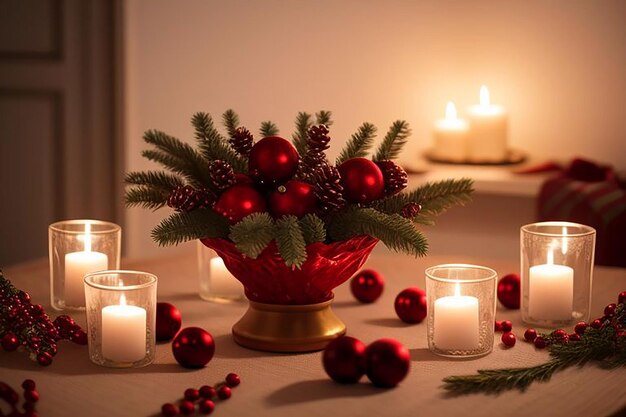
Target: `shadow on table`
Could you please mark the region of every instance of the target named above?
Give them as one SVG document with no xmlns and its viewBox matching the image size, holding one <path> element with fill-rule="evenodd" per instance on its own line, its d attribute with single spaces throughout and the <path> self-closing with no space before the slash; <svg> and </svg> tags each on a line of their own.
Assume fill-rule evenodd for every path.
<svg viewBox="0 0 626 417">
<path fill-rule="evenodd" d="M 450 359 L 438 355 L 433 353 L 427 348 L 415 348 L 413 349 L 409 349 L 411 360 L 415 362 L 417 361 L 420 362 L 445 361 L 449 361 Z"/>
<path fill-rule="evenodd" d="M 302 381 L 291 384 L 274 392 L 267 397 L 266 403 L 271 406 L 283 406 L 335 398 L 355 397 L 370 396 L 384 393 L 386 389 L 377 388 L 371 384 L 367 383 L 344 385 L 335 383 L 328 379 L 320 379 L 318 380 Z"/>
<path fill-rule="evenodd" d="M 397 318 L 375 318 L 371 319 L 365 320 L 365 323 L 368 324 L 384 327 L 399 328 L 410 327 L 411 325 L 403 322 Z"/>
<path fill-rule="evenodd" d="M 339 309 L 343 308 L 352 307 L 365 306 L 366 304 L 361 303 L 356 300 L 350 300 L 338 301 L 334 300 L 332 304 L 332 308 L 336 308 Z"/>
<path fill-rule="evenodd" d="M 242 347 L 235 342 L 231 334 L 223 334 L 214 337 L 215 344 L 216 348 L 215 357 L 220 358 L 232 358 L 239 359 L 252 358 L 276 356 L 283 356 L 287 354 L 284 354 L 267 352 L 254 350 Z"/>
</svg>

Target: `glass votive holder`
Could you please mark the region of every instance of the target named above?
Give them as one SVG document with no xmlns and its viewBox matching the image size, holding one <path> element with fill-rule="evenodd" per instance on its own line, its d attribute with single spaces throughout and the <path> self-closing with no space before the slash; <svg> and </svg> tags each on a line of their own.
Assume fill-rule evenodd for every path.
<svg viewBox="0 0 626 417">
<path fill-rule="evenodd" d="M 426 268 L 427 317 L 427 335 L 429 348 L 432 352 L 442 356 L 453 357 L 477 357 L 487 354 L 492 351 L 494 343 L 494 322 L 496 303 L 497 272 L 492 269 L 481 266 L 462 264 L 446 264 Z"/>
<path fill-rule="evenodd" d="M 548 328 L 564 327 L 578 321 L 589 321 L 596 233 L 595 229 L 589 226 L 568 222 L 552 221 L 531 224 L 523 226 L 520 233 L 521 275 L 521 300 L 522 318 L 525 323 Z"/>
<path fill-rule="evenodd" d="M 120 269 L 121 227 L 114 223 L 97 220 L 67 220 L 53 223 L 49 227 L 50 294 L 52 307 L 57 310 L 74 309 L 81 309 L 85 308 L 84 276 L 89 273 L 101 270 Z"/>
<path fill-rule="evenodd" d="M 222 259 L 218 256 L 216 252 L 198 241 L 197 246 L 198 273 L 199 279 L 199 294 L 202 299 L 213 302 L 225 303 L 244 300 L 245 297 L 243 285 L 227 270 Z"/>
<path fill-rule="evenodd" d="M 112 270 L 91 273 L 85 276 L 86 313 L 87 319 L 89 353 L 91 361 L 102 366 L 125 368 L 146 366 L 154 360 L 156 338 L 155 327 L 156 323 L 157 277 L 150 273 L 134 271 Z"/>
</svg>

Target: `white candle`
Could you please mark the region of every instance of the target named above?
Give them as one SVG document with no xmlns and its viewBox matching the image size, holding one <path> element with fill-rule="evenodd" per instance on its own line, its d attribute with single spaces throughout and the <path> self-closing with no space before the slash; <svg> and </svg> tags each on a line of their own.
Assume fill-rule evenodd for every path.
<svg viewBox="0 0 626 417">
<path fill-rule="evenodd" d="M 554 259 L 553 248 L 549 248 L 547 255 L 547 263 L 530 267 L 529 272 L 529 276 L 528 315 L 534 319 L 539 320 L 570 320 L 572 316 L 573 302 L 573 281 L 574 270 L 570 267 L 563 265 L 554 265 Z"/>
<path fill-rule="evenodd" d="M 502 106 L 495 105 L 490 103 L 490 97 L 488 88 L 483 85 L 480 90 L 480 104 L 472 106 L 468 109 L 468 115 L 470 123 L 470 130 L 467 149 L 469 160 L 479 162 L 500 162 L 506 159 L 508 147 L 507 140 L 507 133 L 508 125 L 506 112 Z"/>
<path fill-rule="evenodd" d="M 434 139 L 433 156 L 440 159 L 462 162 L 467 159 L 467 143 L 468 125 L 466 121 L 458 118 L 455 105 L 451 100 L 446 105 L 445 119 L 438 120 L 435 124 L 434 133 L 433 132 Z"/>
<path fill-rule="evenodd" d="M 146 309 L 136 306 L 126 305 L 126 299 L 123 294 L 120 298 L 120 304 L 107 306 L 102 309 L 102 354 L 107 359 L 116 362 L 134 362 L 143 359 L 146 354 L 146 342 L 147 338 L 146 329 Z"/>
<path fill-rule="evenodd" d="M 479 307 L 478 298 L 471 296 L 461 296 L 458 282 L 455 289 L 455 295 L 443 297 L 435 300 L 434 307 L 434 344 L 438 349 L 447 350 L 473 350 L 480 347 L 479 324 Z"/>
<path fill-rule="evenodd" d="M 91 251 L 91 223 L 85 224 L 85 233 L 82 237 L 84 241 L 84 251 L 68 253 L 65 255 L 64 296 L 66 306 L 73 306 L 78 307 L 85 306 L 84 276 L 89 273 L 107 269 L 108 265 L 108 258 L 106 254 L 98 252 Z"/>
<path fill-rule="evenodd" d="M 213 297 L 241 297 L 244 293 L 242 284 L 235 278 L 231 274 L 226 267 L 221 257 L 215 257 L 210 259 L 210 290 Z"/>
</svg>

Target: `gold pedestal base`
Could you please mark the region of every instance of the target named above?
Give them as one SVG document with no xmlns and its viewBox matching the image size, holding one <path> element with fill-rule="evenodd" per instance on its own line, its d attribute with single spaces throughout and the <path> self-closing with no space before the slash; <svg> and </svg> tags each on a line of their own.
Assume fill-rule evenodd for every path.
<svg viewBox="0 0 626 417">
<path fill-rule="evenodd" d="M 258 303 L 251 301 L 248 309 L 242 318 L 233 326 L 232 331 L 234 339 L 237 343 L 245 347 L 257 350 L 276 352 L 304 352 L 322 350 L 332 340 L 346 334 L 346 326 L 331 310 L 332 299 L 321 303 L 305 305 L 279 305 Z"/>
</svg>

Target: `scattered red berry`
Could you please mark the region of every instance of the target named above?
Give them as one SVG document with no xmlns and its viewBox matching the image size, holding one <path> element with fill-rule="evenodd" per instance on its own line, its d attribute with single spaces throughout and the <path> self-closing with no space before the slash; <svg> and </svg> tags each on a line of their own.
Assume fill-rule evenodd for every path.
<svg viewBox="0 0 626 417">
<path fill-rule="evenodd" d="M 36 386 L 36 383 L 31 379 L 27 379 L 23 381 L 21 386 L 24 390 L 29 391 L 35 390 Z"/>
<path fill-rule="evenodd" d="M 604 315 L 609 318 L 613 316 L 615 313 L 617 306 L 615 303 L 611 303 L 606 306 L 604 310 Z"/>
<path fill-rule="evenodd" d="M 231 388 L 225 385 L 221 385 L 217 391 L 218 397 L 223 400 L 229 399 L 231 397 L 232 393 Z"/>
<path fill-rule="evenodd" d="M 564 330 L 560 329 L 558 329 L 552 332 L 552 336 L 556 338 L 557 339 L 561 339 L 565 336 L 567 336 L 567 334 Z"/>
<path fill-rule="evenodd" d="M 200 398 L 200 394 L 198 390 L 193 388 L 189 388 L 184 391 L 184 396 L 185 400 L 191 401 L 195 401 L 199 399 Z"/>
<path fill-rule="evenodd" d="M 189 415 L 193 413 L 195 409 L 193 402 L 185 400 L 184 400 L 182 401 L 181 401 L 179 406 L 180 412 L 181 414 L 185 415 Z"/>
<path fill-rule="evenodd" d="M 209 414 L 213 412 L 215 406 L 214 402 L 208 399 L 204 399 L 206 400 L 202 400 L 199 404 L 199 411 L 204 414 Z"/>
<path fill-rule="evenodd" d="M 162 405 L 161 410 L 162 415 L 166 417 L 173 417 L 177 415 L 178 415 L 178 409 L 175 405 L 170 403 L 167 403 Z"/>
<path fill-rule="evenodd" d="M 573 342 L 580 341 L 582 339 L 581 336 L 577 333 L 573 333 L 569 335 L 569 341 Z"/>
<path fill-rule="evenodd" d="M 33 403 L 38 401 L 39 399 L 39 393 L 35 390 L 29 390 L 24 392 L 24 397 L 27 402 L 31 402 Z"/>
<path fill-rule="evenodd" d="M 544 349 L 546 346 L 546 341 L 544 337 L 540 336 L 537 336 L 533 342 L 536 348 L 539 349 Z"/>
<path fill-rule="evenodd" d="M 502 331 L 506 333 L 507 332 L 511 332 L 513 327 L 512 324 L 513 323 L 509 320 L 507 320 L 502 322 Z"/>
<path fill-rule="evenodd" d="M 626 303 L 626 291 L 622 291 L 618 296 L 618 304 Z"/>
<path fill-rule="evenodd" d="M 217 396 L 217 391 L 214 387 L 206 385 L 205 385 L 200 388 L 199 393 L 201 397 L 207 399 L 211 399 Z"/>
<path fill-rule="evenodd" d="M 602 326 L 602 321 L 600 319 L 596 319 L 591 322 L 590 326 L 595 329 L 600 329 Z"/>
<path fill-rule="evenodd" d="M 494 331 L 498 332 L 502 331 L 502 322 L 496 320 L 494 324 Z"/>
<path fill-rule="evenodd" d="M 537 333 L 535 329 L 530 328 L 526 330 L 524 334 L 524 339 L 529 342 L 533 342 L 537 337 Z"/>
<path fill-rule="evenodd" d="M 504 345 L 508 347 L 512 347 L 516 344 L 516 339 L 515 335 L 511 332 L 506 332 L 502 335 L 501 340 Z"/>
<path fill-rule="evenodd" d="M 52 356 L 50 353 L 46 352 L 42 352 L 37 355 L 37 361 L 39 365 L 43 366 L 47 366 L 51 364 L 52 362 Z"/>
<path fill-rule="evenodd" d="M 574 328 L 576 334 L 581 335 L 583 335 L 584 334 L 587 327 L 588 326 L 586 322 L 582 322 L 582 321 L 578 323 L 577 323 Z"/>
<path fill-rule="evenodd" d="M 225 380 L 228 387 L 235 387 L 239 385 L 241 381 L 239 375 L 235 373 L 230 373 L 226 376 Z"/>
</svg>

